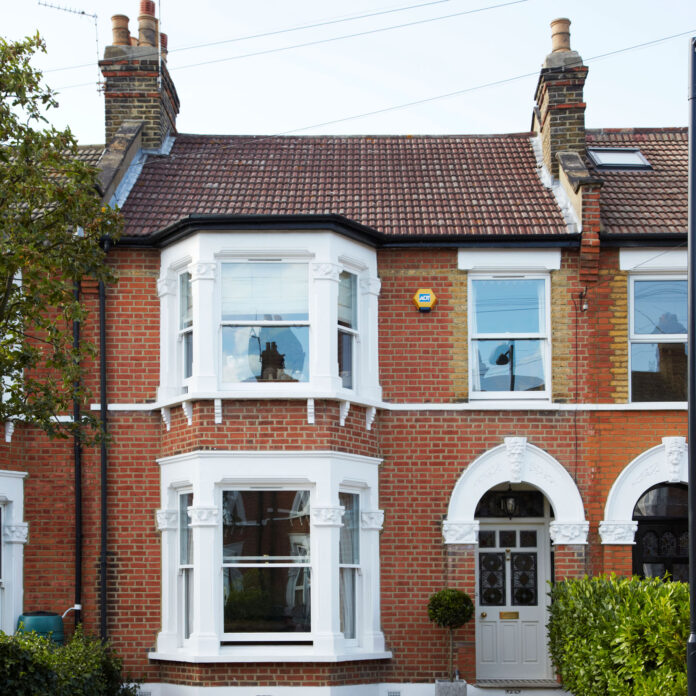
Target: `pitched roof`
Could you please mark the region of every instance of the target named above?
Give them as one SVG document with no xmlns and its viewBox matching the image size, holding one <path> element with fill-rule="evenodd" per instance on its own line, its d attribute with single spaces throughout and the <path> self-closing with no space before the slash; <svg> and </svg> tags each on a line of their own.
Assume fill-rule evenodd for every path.
<svg viewBox="0 0 696 696">
<path fill-rule="evenodd" d="M 104 146 L 100 145 L 79 145 L 77 153 L 78 159 L 92 166 L 97 166 L 98 163 L 104 151 Z"/>
<path fill-rule="evenodd" d="M 314 137 L 178 135 L 170 155 L 150 156 L 123 207 L 126 237 L 147 236 L 191 214 L 260 215 L 339 215 L 388 235 L 461 235 L 494 236 L 567 234 L 567 227 L 551 192 L 540 183 L 529 133 L 488 136 L 323 136 Z"/>
<path fill-rule="evenodd" d="M 605 181 L 600 191 L 602 232 L 612 234 L 686 234 L 688 222 L 687 216 L 688 194 L 688 132 L 686 128 L 661 128 L 657 129 L 621 129 L 587 130 L 586 141 L 588 147 L 627 148 L 639 148 L 653 168 L 646 170 L 610 170 L 598 169 L 588 162 L 591 172 Z"/>
</svg>

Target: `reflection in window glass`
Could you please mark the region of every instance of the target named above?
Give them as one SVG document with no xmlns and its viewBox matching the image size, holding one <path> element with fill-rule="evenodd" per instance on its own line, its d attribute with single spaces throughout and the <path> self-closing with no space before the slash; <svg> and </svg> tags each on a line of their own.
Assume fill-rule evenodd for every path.
<svg viewBox="0 0 696 696">
<path fill-rule="evenodd" d="M 359 565 L 359 495 L 339 492 L 339 503 L 344 507 L 343 522 L 341 529 L 339 549 L 340 594 L 340 626 L 345 638 L 352 639 L 356 637 L 357 576 Z"/>
<path fill-rule="evenodd" d="M 687 397 L 687 284 L 686 280 L 633 279 L 631 323 L 632 328 L 630 352 L 631 360 L 631 400 L 635 402 L 652 401 L 685 401 Z"/>
<path fill-rule="evenodd" d="M 515 392 L 546 391 L 546 342 L 547 338 L 546 315 L 546 281 L 542 278 L 481 278 L 471 280 L 470 349 L 472 392 Z"/>
<path fill-rule="evenodd" d="M 179 327 L 182 346 L 182 353 L 181 357 L 183 368 L 183 378 L 186 379 L 192 376 L 193 354 L 193 316 L 192 299 L 191 274 L 187 272 L 179 274 Z"/>
<path fill-rule="evenodd" d="M 222 382 L 303 382 L 309 379 L 308 281 L 306 263 L 222 263 Z"/>
<path fill-rule="evenodd" d="M 339 275 L 338 320 L 338 368 L 343 387 L 350 389 L 354 387 L 353 379 L 354 369 L 353 361 L 354 355 L 354 343 L 357 327 L 357 279 L 355 275 L 344 271 Z"/>
<path fill-rule="evenodd" d="M 305 633 L 311 631 L 310 610 L 310 539 L 309 492 L 294 490 L 229 490 L 223 492 L 222 503 L 223 529 L 222 536 L 224 611 L 224 633 Z"/>
</svg>

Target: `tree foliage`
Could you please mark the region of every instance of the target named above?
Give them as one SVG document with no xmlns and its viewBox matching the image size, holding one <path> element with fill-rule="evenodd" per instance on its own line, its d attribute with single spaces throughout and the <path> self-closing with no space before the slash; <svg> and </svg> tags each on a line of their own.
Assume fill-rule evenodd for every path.
<svg viewBox="0 0 696 696">
<path fill-rule="evenodd" d="M 454 680 L 453 655 L 454 657 L 453 631 L 467 623 L 472 618 L 474 611 L 474 606 L 469 594 L 454 588 L 444 588 L 430 596 L 427 608 L 429 619 L 438 626 L 449 629 L 449 679 Z"/>
<path fill-rule="evenodd" d="M 60 131 L 49 125 L 44 113 L 57 106 L 55 94 L 42 83 L 42 74 L 29 63 L 36 52 L 46 50 L 39 35 L 14 42 L 0 38 L 0 376 L 4 393 L 0 405 L 0 421 L 21 420 L 38 426 L 51 435 L 66 435 L 79 425 L 58 422 L 57 416 L 69 414 L 74 396 L 83 401 L 88 397 L 82 379 L 84 360 L 95 352 L 92 345 L 83 341 L 78 348 L 73 347 L 73 321 L 84 321 L 87 311 L 75 294 L 75 287 L 84 277 L 107 282 L 112 279 L 100 242 L 107 237 L 116 238 L 120 228 L 118 212 L 102 205 L 97 189 L 97 171 L 79 158 L 77 143 L 69 129 Z"/>
</svg>

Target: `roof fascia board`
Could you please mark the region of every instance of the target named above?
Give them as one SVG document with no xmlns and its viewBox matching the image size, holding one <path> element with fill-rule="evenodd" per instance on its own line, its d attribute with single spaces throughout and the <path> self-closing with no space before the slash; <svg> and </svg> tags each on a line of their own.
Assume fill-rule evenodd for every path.
<svg viewBox="0 0 696 696">
<path fill-rule="evenodd" d="M 647 246 L 654 247 L 676 247 L 683 246 L 687 241 L 687 233 L 679 234 L 672 233 L 668 234 L 650 233 L 637 234 L 633 235 L 629 234 L 616 234 L 600 233 L 600 242 L 602 246 L 609 247 L 643 247 Z"/>
</svg>

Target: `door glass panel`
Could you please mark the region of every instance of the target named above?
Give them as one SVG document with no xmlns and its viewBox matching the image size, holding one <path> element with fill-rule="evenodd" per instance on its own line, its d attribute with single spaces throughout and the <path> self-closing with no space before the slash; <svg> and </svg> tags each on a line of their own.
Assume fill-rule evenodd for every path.
<svg viewBox="0 0 696 696">
<path fill-rule="evenodd" d="M 516 547 L 516 530 L 502 530 L 498 532 L 500 541 L 499 546 L 507 548 L 511 548 Z"/>
<path fill-rule="evenodd" d="M 520 530 L 520 547 L 524 547 L 528 548 L 531 547 L 535 548 L 537 545 L 537 534 L 536 530 Z"/>
<path fill-rule="evenodd" d="M 537 553 L 527 552 L 525 553 L 511 553 L 512 580 L 512 604 L 519 606 L 537 606 Z"/>
<path fill-rule="evenodd" d="M 495 532 L 490 530 L 479 531 L 479 548 L 490 548 L 495 547 Z"/>
<path fill-rule="evenodd" d="M 492 552 L 479 553 L 479 572 L 480 594 L 480 604 L 487 606 L 501 606 L 505 604 L 505 560 L 504 553 Z"/>
</svg>

